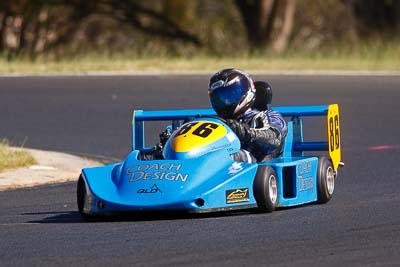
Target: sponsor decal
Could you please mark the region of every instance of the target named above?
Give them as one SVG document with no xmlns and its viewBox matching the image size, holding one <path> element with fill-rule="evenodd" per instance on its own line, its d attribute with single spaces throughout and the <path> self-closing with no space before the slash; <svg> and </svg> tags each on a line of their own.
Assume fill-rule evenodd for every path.
<svg viewBox="0 0 400 267">
<path fill-rule="evenodd" d="M 231 166 L 229 168 L 229 172 L 227 173 L 231 174 L 234 174 L 242 170 L 243 169 L 242 164 L 241 162 L 233 162 Z"/>
<path fill-rule="evenodd" d="M 229 204 L 244 202 L 248 202 L 249 200 L 249 189 L 247 188 L 240 188 L 242 189 L 238 189 L 228 190 L 226 192 L 226 203 Z"/>
<path fill-rule="evenodd" d="M 227 138 L 229 142 L 233 142 L 237 137 L 236 136 L 233 132 L 229 132 L 226 136 L 226 138 Z"/>
<path fill-rule="evenodd" d="M 221 80 L 217 81 L 213 83 L 210 85 L 210 89 L 213 90 L 222 86 L 226 83 L 224 82 L 226 81 Z"/>
<path fill-rule="evenodd" d="M 155 184 L 149 188 L 141 189 L 140 189 L 136 192 L 139 194 L 149 194 L 162 193 L 161 189 Z"/>
<path fill-rule="evenodd" d="M 310 190 L 313 190 L 314 184 L 312 176 L 312 165 L 311 161 L 307 161 L 298 165 L 298 170 L 297 168 L 299 183 L 299 192 Z"/>
<path fill-rule="evenodd" d="M 186 182 L 190 174 L 183 173 L 179 172 L 182 167 L 182 164 L 166 163 L 156 163 L 152 164 L 146 164 L 134 165 L 130 167 L 126 170 L 126 174 L 130 176 L 129 182 L 135 182 L 141 180 L 162 180 L 175 181 Z"/>
<path fill-rule="evenodd" d="M 310 174 L 312 170 L 312 166 L 311 161 L 305 161 L 307 162 L 300 163 L 298 166 L 298 171 L 299 175 Z"/>
<path fill-rule="evenodd" d="M 313 188 L 313 179 L 309 177 L 308 178 L 304 178 L 300 177 L 302 178 L 299 177 L 300 184 L 299 185 L 299 189 L 300 193 L 302 191 L 312 190 Z"/>
<path fill-rule="evenodd" d="M 228 143 L 230 144 L 226 144 L 218 146 L 211 146 L 209 150 L 209 151 L 213 151 L 221 149 L 224 149 L 225 148 L 229 154 L 230 153 L 234 151 L 233 147 L 232 149 L 232 144 Z"/>
</svg>

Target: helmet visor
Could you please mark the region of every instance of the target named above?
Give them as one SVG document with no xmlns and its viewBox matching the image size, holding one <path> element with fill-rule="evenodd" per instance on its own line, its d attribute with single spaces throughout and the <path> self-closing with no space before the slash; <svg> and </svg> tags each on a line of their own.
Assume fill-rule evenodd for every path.
<svg viewBox="0 0 400 267">
<path fill-rule="evenodd" d="M 228 86 L 222 86 L 213 90 L 209 88 L 209 92 L 211 104 L 216 112 L 221 116 L 228 117 L 232 116 L 235 109 L 242 99 L 247 93 L 249 89 L 249 85 L 248 81 L 244 79 L 240 79 L 239 82 L 236 82 Z"/>
</svg>

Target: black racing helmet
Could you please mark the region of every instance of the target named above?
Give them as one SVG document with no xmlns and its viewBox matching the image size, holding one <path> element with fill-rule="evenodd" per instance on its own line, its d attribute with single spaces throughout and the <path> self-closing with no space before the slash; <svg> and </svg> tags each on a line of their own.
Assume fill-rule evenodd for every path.
<svg viewBox="0 0 400 267">
<path fill-rule="evenodd" d="M 255 88 L 252 80 L 248 74 L 238 69 L 231 68 L 229 69 L 224 69 L 216 73 L 210 78 L 210 82 L 208 87 L 208 91 L 211 105 L 218 115 L 224 118 L 239 118 L 248 108 L 252 107 L 255 100 Z"/>
</svg>

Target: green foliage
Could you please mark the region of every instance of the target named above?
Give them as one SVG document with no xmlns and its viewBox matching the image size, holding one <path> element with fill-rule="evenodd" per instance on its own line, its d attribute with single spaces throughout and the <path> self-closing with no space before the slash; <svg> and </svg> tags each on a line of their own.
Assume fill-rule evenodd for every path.
<svg viewBox="0 0 400 267">
<path fill-rule="evenodd" d="M 118 58 L 134 60 L 157 57 L 168 58 L 216 58 L 258 56 L 266 57 L 286 57 L 296 52 L 311 58 L 322 53 L 345 54 L 350 49 L 354 52 L 371 49 L 371 54 L 381 54 L 385 52 L 377 52 L 373 43 L 385 43 L 388 35 L 369 35 L 376 37 L 365 40 L 360 28 L 363 21 L 356 11 L 361 0 L 348 1 L 334 0 L 315 1 L 307 0 L 296 0 L 296 10 L 288 50 L 280 55 L 276 56 L 268 45 L 254 48 L 248 38 L 248 31 L 237 5 L 238 1 L 230 0 L 177 0 L 117 1 L 107 0 L 97 1 L 93 0 L 79 1 L 48 1 L 6 0 L 0 3 L 0 58 L 9 62 L 20 60 L 38 62 L 71 62 L 83 58 Z M 376 6 L 391 14 L 396 14 L 400 12 L 398 1 L 379 1 L 367 0 L 369 9 L 363 8 L 363 14 L 369 18 L 371 8 Z M 382 31 L 397 31 L 400 27 L 384 27 Z M 252 0 L 247 3 L 271 2 L 276 0 Z M 278 16 L 278 25 L 284 19 Z M 392 11 L 387 11 L 388 4 Z"/>
</svg>

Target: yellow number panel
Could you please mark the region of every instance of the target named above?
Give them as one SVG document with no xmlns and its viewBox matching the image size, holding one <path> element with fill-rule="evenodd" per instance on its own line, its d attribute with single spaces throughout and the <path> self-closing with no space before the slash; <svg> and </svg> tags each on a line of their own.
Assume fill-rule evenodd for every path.
<svg viewBox="0 0 400 267">
<path fill-rule="evenodd" d="M 333 166 L 335 170 L 336 171 L 338 167 L 341 160 L 341 148 L 340 129 L 339 106 L 336 104 L 331 104 L 333 105 L 329 105 L 327 117 L 328 140 L 329 154 L 333 164 Z"/>
<path fill-rule="evenodd" d="M 221 124 L 215 122 L 207 121 L 195 121 L 183 125 L 174 136 L 171 145 L 172 149 L 176 152 L 186 152 L 198 148 L 206 146 L 225 136 L 227 132 L 226 128 Z"/>
</svg>

